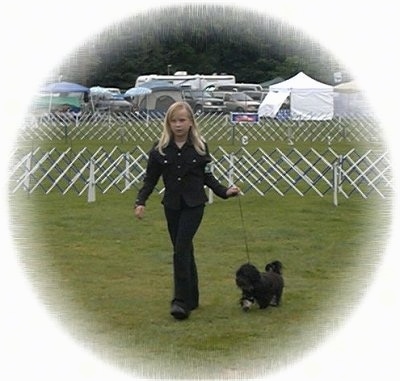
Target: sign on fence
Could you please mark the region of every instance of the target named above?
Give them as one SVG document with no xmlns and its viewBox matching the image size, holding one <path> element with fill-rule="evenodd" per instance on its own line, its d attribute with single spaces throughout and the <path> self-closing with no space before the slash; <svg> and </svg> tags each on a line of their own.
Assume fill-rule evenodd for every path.
<svg viewBox="0 0 400 381">
<path fill-rule="evenodd" d="M 248 113 L 238 112 L 235 112 L 231 113 L 231 123 L 239 123 L 243 122 L 250 123 L 258 123 L 259 121 L 259 115 L 256 113 Z"/>
</svg>

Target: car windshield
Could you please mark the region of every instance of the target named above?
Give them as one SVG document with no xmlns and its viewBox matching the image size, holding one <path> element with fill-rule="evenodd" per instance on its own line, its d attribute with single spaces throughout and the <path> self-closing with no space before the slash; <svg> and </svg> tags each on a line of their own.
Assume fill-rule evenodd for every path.
<svg viewBox="0 0 400 381">
<path fill-rule="evenodd" d="M 209 98 L 212 96 L 209 93 L 200 91 L 193 91 L 192 93 L 193 97 L 198 98 Z"/>
<path fill-rule="evenodd" d="M 231 95 L 234 100 L 241 101 L 252 101 L 253 99 L 248 95 L 244 93 L 235 93 Z"/>
<path fill-rule="evenodd" d="M 113 94 L 121 94 L 120 90 L 117 88 L 106 88 L 107 91 Z"/>
</svg>

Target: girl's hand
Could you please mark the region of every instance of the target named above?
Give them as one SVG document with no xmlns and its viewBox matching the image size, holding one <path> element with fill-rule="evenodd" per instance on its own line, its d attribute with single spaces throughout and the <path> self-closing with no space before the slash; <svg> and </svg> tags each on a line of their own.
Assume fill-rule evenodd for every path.
<svg viewBox="0 0 400 381">
<path fill-rule="evenodd" d="M 136 217 L 136 218 L 141 219 L 144 217 L 145 206 L 141 205 L 139 205 L 134 208 L 134 213 Z"/>
<path fill-rule="evenodd" d="M 230 187 L 229 187 L 226 193 L 227 197 L 232 197 L 237 196 L 240 192 L 240 188 L 234 185 Z"/>
</svg>

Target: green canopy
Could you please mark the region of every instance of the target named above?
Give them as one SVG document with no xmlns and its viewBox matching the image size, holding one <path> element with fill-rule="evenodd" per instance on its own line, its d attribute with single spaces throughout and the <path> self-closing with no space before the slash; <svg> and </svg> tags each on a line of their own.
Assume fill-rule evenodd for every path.
<svg viewBox="0 0 400 381">
<path fill-rule="evenodd" d="M 81 100 L 82 96 L 80 94 L 76 96 L 64 96 L 44 95 L 38 96 L 33 99 L 32 106 L 35 110 L 40 110 L 42 109 L 49 110 L 50 106 L 52 110 L 57 109 L 63 108 L 63 106 L 67 107 L 74 109 L 81 109 Z"/>
</svg>

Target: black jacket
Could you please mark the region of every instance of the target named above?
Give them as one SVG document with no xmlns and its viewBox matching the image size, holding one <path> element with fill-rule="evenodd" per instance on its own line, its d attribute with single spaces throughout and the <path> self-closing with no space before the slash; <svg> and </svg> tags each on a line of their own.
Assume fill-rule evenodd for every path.
<svg viewBox="0 0 400 381">
<path fill-rule="evenodd" d="M 139 190 L 135 205 L 145 205 L 146 201 L 154 189 L 161 175 L 165 186 L 165 194 L 162 202 L 167 207 L 173 209 L 180 209 L 182 200 L 190 207 L 202 205 L 208 201 L 204 186 L 208 186 L 217 196 L 226 199 L 226 192 L 228 188 L 222 185 L 213 175 L 209 169 L 209 165 L 212 161 L 207 148 L 207 153 L 203 155 L 198 154 L 192 144 L 188 142 L 180 149 L 173 141 L 164 150 L 165 155 L 161 155 L 154 146 L 149 153 L 149 157 L 143 187 Z"/>
</svg>

